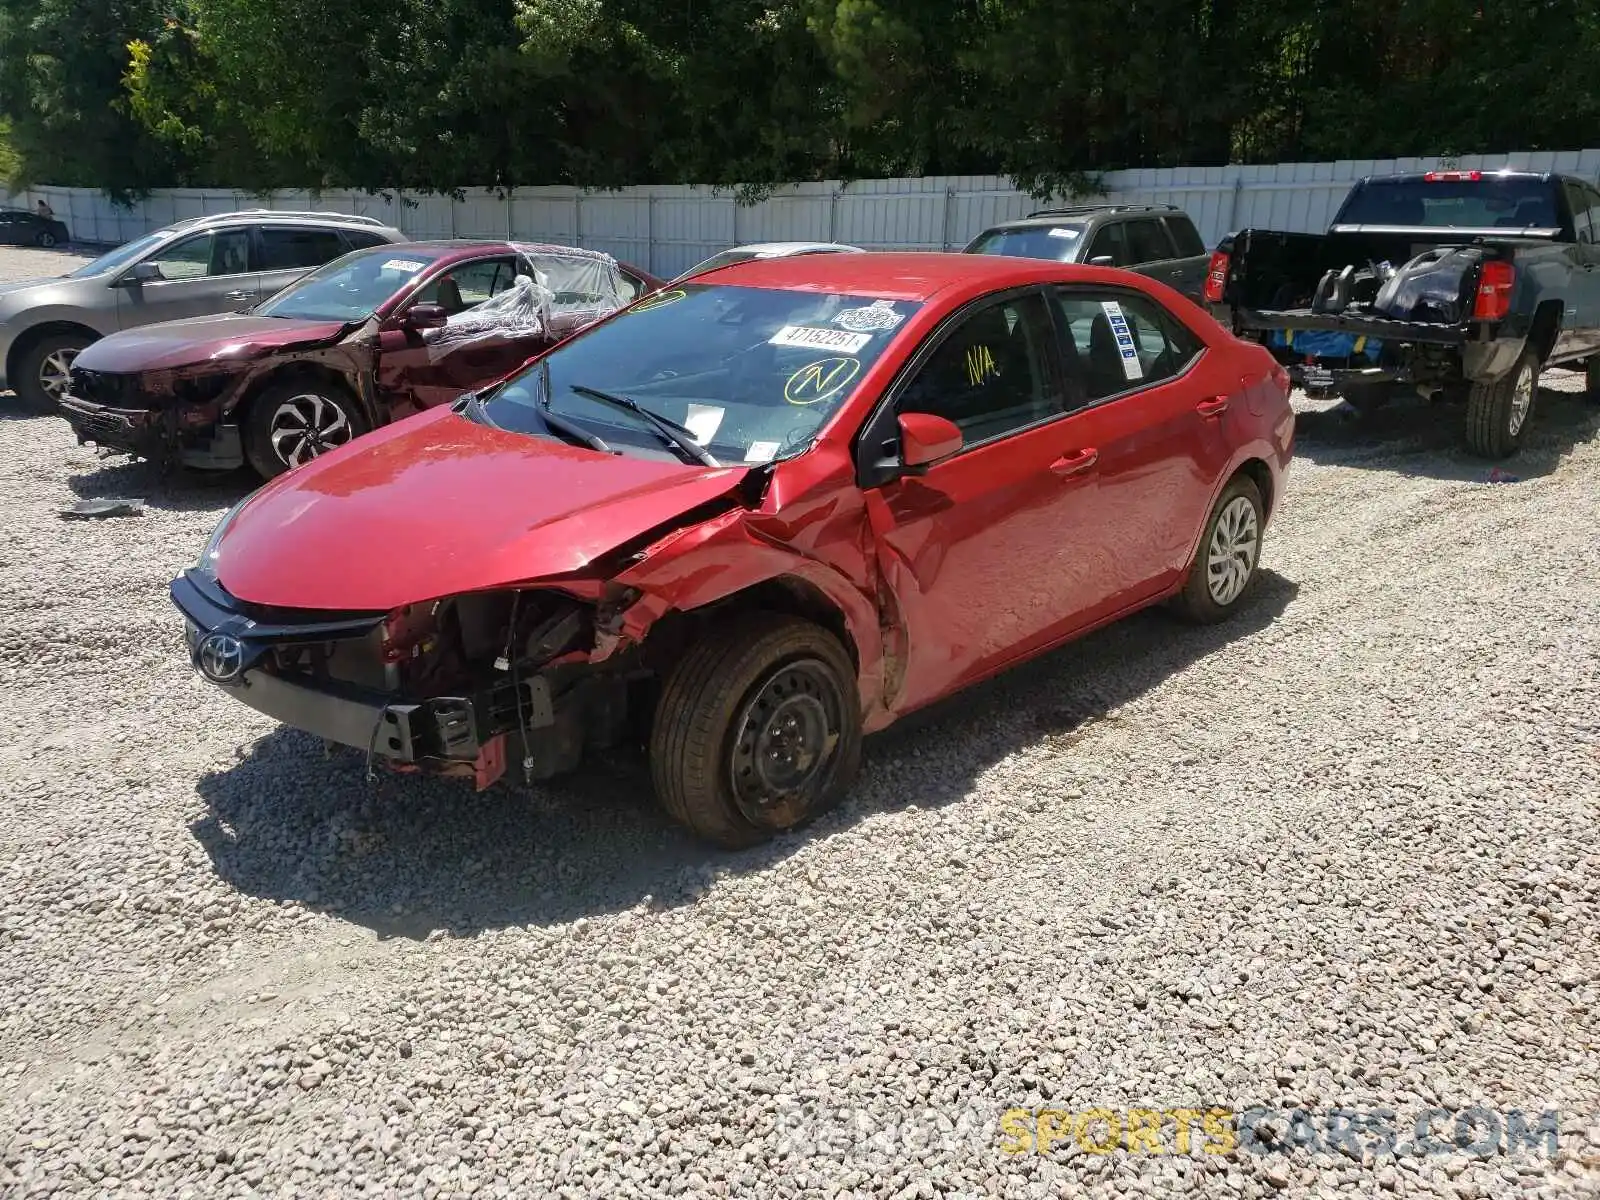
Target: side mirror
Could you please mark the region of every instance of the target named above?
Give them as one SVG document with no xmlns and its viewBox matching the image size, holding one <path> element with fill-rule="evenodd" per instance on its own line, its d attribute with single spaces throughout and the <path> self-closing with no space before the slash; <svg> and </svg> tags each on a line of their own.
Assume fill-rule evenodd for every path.
<svg viewBox="0 0 1600 1200">
<path fill-rule="evenodd" d="M 135 264 L 115 280 L 117 287 L 135 287 L 147 282 L 160 281 L 162 277 L 159 266 L 150 262 L 140 262 Z"/>
<path fill-rule="evenodd" d="M 898 418 L 901 446 L 901 462 L 907 473 L 920 473 L 932 465 L 958 452 L 963 447 L 963 436 L 958 426 L 945 418 L 930 413 L 902 413 Z"/>
<path fill-rule="evenodd" d="M 1113 256 L 1109 255 L 1097 255 L 1088 260 L 1088 265 L 1092 265 L 1104 267 L 1110 267 L 1114 265 Z"/>
<path fill-rule="evenodd" d="M 411 306 L 404 315 L 402 323 L 405 328 L 412 330 L 425 330 L 445 327 L 448 322 L 448 314 L 442 305 L 431 303 L 419 303 Z"/>
</svg>

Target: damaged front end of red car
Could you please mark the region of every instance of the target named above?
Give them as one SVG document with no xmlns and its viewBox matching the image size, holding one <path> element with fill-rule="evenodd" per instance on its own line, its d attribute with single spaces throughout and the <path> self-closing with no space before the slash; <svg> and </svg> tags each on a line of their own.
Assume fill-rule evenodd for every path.
<svg viewBox="0 0 1600 1200">
<path fill-rule="evenodd" d="M 234 514 L 223 520 L 199 564 L 172 582 L 170 597 L 186 618 L 186 640 L 197 672 L 267 716 L 399 771 L 470 777 L 481 790 L 506 773 L 533 782 L 573 771 L 587 755 L 645 740 L 659 685 L 683 647 L 715 623 L 731 604 L 753 603 L 826 622 L 854 647 L 853 625 L 876 622 L 868 599 L 840 576 L 762 534 L 758 510 L 771 470 L 724 472 L 727 490 L 608 550 L 575 572 L 400 605 L 387 612 L 284 610 L 230 596 L 210 564 Z"/>
</svg>

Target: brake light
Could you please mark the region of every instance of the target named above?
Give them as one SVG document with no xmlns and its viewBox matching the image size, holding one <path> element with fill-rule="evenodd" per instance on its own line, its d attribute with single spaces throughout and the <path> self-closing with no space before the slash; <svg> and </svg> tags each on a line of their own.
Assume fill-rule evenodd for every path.
<svg viewBox="0 0 1600 1200">
<path fill-rule="evenodd" d="M 1455 171 L 1434 171 L 1425 173 L 1423 177 L 1425 182 L 1456 182 L 1469 181 L 1476 182 L 1482 180 L 1482 172 L 1478 170 L 1462 171 Z"/>
<path fill-rule="evenodd" d="M 1510 310 L 1511 294 L 1515 281 L 1515 272 L 1512 262 L 1505 260 L 1492 260 L 1483 265 L 1473 311 L 1473 320 L 1496 321 L 1503 319 Z"/>
<path fill-rule="evenodd" d="M 1220 303 L 1223 299 L 1225 285 L 1230 263 L 1230 255 L 1220 250 L 1212 254 L 1209 261 L 1204 289 L 1204 299 L 1210 303 Z"/>
</svg>

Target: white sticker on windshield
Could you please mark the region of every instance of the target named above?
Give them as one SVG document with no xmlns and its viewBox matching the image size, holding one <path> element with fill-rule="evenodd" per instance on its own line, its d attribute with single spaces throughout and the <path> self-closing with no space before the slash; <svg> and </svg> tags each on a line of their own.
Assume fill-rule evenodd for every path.
<svg viewBox="0 0 1600 1200">
<path fill-rule="evenodd" d="M 750 444 L 748 448 L 744 459 L 744 463 L 764 463 L 772 461 L 781 446 L 777 441 L 758 441 Z"/>
<path fill-rule="evenodd" d="M 391 259 L 384 262 L 380 269 L 386 271 L 392 270 L 409 274 L 413 274 L 422 270 L 425 264 L 419 261 L 400 259 Z"/>
<path fill-rule="evenodd" d="M 1075 228 L 1065 227 L 1053 227 L 1048 230 L 1048 236 L 1070 240 L 1074 240 L 1079 237 L 1081 231 Z"/>
<path fill-rule="evenodd" d="M 856 354 L 871 341 L 871 334 L 853 333 L 835 329 L 800 326 L 783 326 L 769 340 L 769 344 L 783 346 L 836 350 L 846 354 Z"/>
<path fill-rule="evenodd" d="M 833 319 L 834 324 L 844 329 L 859 333 L 881 332 L 893 329 L 904 320 L 904 315 L 896 312 L 891 301 L 879 300 L 868 306 L 841 310 Z"/>
<path fill-rule="evenodd" d="M 725 413 L 724 409 L 720 407 L 690 403 L 687 408 L 687 415 L 684 422 L 685 427 L 689 429 L 695 442 L 703 446 L 708 443 L 715 434 Z"/>
<path fill-rule="evenodd" d="M 1115 337 L 1125 376 L 1129 381 L 1141 379 L 1144 373 L 1133 337 L 1119 304 L 1114 301 L 1104 301 L 1102 306 Z"/>
</svg>

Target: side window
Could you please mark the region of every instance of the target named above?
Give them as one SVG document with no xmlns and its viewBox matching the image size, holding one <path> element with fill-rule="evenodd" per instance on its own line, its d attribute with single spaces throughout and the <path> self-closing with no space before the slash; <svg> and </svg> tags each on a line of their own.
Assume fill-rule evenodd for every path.
<svg viewBox="0 0 1600 1200">
<path fill-rule="evenodd" d="M 476 306 L 511 285 L 515 277 L 515 264 L 510 258 L 477 261 L 465 264 L 452 270 L 424 288 L 415 299 L 420 303 L 437 303 L 452 315 Z"/>
<path fill-rule="evenodd" d="M 241 274 L 248 271 L 249 253 L 249 232 L 243 228 L 196 235 L 175 241 L 146 260 L 158 267 L 162 281 L 181 281 L 205 277 Z"/>
<path fill-rule="evenodd" d="M 1154 218 L 1147 218 L 1127 221 L 1126 233 L 1131 263 L 1135 265 L 1171 259 L 1174 255 L 1161 220 Z"/>
<path fill-rule="evenodd" d="M 1178 256 L 1188 258 L 1205 256 L 1206 252 L 1204 243 L 1189 217 L 1184 214 L 1174 214 L 1164 219 Z"/>
<path fill-rule="evenodd" d="M 266 271 L 297 269 L 309 269 L 323 265 L 345 252 L 343 240 L 337 231 L 311 228 L 265 227 L 259 230 L 262 258 L 259 269 Z"/>
<path fill-rule="evenodd" d="M 1101 227 L 1094 236 L 1083 260 L 1091 264 L 1096 257 L 1110 257 L 1112 266 L 1123 267 L 1130 263 L 1123 222 L 1113 221 Z"/>
<path fill-rule="evenodd" d="M 1080 289 L 1057 289 L 1053 298 L 1060 323 L 1068 409 L 1174 377 L 1192 362 L 1203 348 L 1203 341 L 1155 301 L 1127 292 L 1091 292 Z"/>
<path fill-rule="evenodd" d="M 1587 208 L 1591 242 L 1600 241 L 1600 189 L 1586 186 L 1584 190 L 1584 198 Z"/>
<path fill-rule="evenodd" d="M 388 239 L 376 233 L 366 230 L 348 229 L 342 231 L 344 239 L 350 249 L 359 249 L 388 243 Z"/>
<path fill-rule="evenodd" d="M 1052 381 L 1048 345 L 1052 332 L 1044 300 L 1036 294 L 990 305 L 965 318 L 943 340 L 905 388 L 896 403 L 897 411 L 931 413 L 955 422 L 968 444 L 983 442 L 1063 412 Z"/>
<path fill-rule="evenodd" d="M 619 275 L 622 285 L 620 291 L 621 301 L 624 306 L 630 304 L 641 294 L 645 286 L 643 279 L 639 278 L 624 270 L 619 270 Z"/>
</svg>

